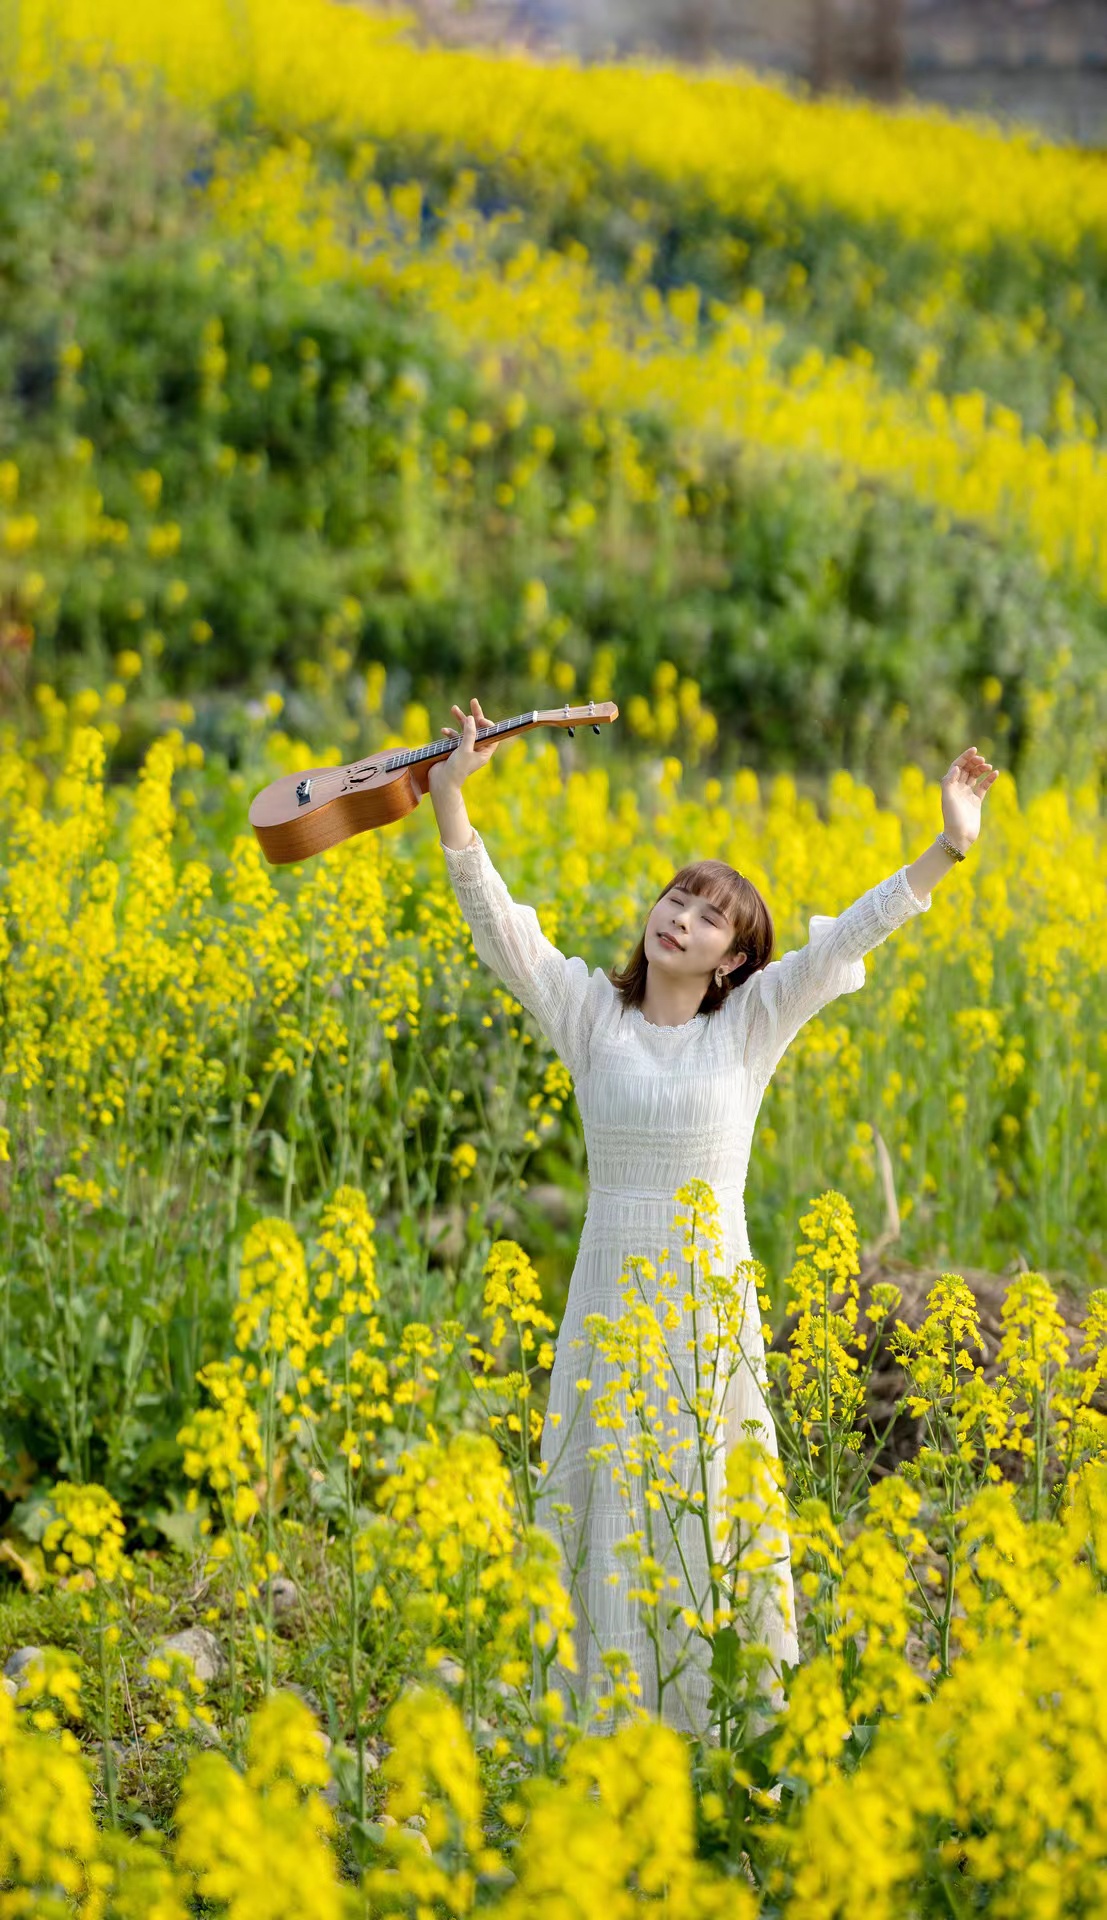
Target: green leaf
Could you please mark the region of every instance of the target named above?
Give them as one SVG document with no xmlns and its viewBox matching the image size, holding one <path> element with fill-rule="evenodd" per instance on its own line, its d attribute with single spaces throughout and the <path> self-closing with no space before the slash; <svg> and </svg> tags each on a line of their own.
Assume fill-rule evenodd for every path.
<svg viewBox="0 0 1107 1920">
<path fill-rule="evenodd" d="M 154 1525 L 179 1551 L 188 1554 L 197 1550 L 202 1540 L 200 1524 L 207 1511 L 207 1501 L 201 1502 L 195 1511 L 188 1511 L 178 1494 L 170 1494 L 170 1506 L 157 1509 L 149 1516 Z"/>
</svg>

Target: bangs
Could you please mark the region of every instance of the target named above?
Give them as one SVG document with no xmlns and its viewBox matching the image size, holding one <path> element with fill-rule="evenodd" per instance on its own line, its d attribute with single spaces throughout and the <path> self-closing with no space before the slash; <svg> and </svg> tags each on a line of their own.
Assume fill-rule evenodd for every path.
<svg viewBox="0 0 1107 1920">
<path fill-rule="evenodd" d="M 681 889 L 703 898 L 721 910 L 735 926 L 744 915 L 746 899 L 742 877 L 722 862 L 705 861 L 691 864 L 678 871 L 665 890 Z"/>
</svg>

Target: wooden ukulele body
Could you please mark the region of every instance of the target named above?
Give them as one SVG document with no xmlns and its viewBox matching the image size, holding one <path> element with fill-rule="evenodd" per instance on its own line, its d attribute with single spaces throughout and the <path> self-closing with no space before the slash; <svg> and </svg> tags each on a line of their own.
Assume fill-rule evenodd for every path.
<svg viewBox="0 0 1107 1920">
<path fill-rule="evenodd" d="M 298 814 L 298 794 L 307 780 L 314 788 L 326 778 L 333 784 L 335 775 L 351 775 L 353 767 L 312 769 L 280 777 L 255 797 L 248 817 L 267 860 L 274 865 L 304 860 L 366 829 L 388 825 L 413 811 L 427 790 L 429 763 L 391 770 L 384 764 L 389 756 L 385 752 L 378 762 L 357 763 L 357 784 L 338 786 L 334 792 Z"/>
</svg>

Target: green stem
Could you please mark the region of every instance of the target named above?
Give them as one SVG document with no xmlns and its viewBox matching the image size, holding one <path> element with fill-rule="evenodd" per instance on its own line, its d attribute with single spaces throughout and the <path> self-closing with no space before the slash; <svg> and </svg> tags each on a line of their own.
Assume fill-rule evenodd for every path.
<svg viewBox="0 0 1107 1920">
<path fill-rule="evenodd" d="M 97 1581 L 98 1630 L 97 1634 L 101 1688 L 101 1756 L 102 1774 L 112 1828 L 116 1829 L 119 1823 L 116 1795 L 115 1763 L 111 1740 L 111 1678 L 106 1639 L 106 1612 L 102 1584 Z"/>
</svg>

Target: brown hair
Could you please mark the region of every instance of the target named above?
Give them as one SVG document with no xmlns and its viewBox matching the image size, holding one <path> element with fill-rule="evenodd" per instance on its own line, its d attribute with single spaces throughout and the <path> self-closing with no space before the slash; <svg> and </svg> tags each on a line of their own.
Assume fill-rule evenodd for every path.
<svg viewBox="0 0 1107 1920">
<path fill-rule="evenodd" d="M 727 974 L 720 988 L 712 977 L 698 1011 L 714 1014 L 732 991 L 770 962 L 775 938 L 772 917 L 762 896 L 745 877 L 721 860 L 709 859 L 690 864 L 679 870 L 655 898 L 654 906 L 674 887 L 704 897 L 724 912 L 736 931 L 725 957 L 744 950 L 747 960 Z M 621 995 L 625 1007 L 641 1007 L 645 996 L 648 965 L 645 955 L 645 928 L 624 969 L 610 968 L 608 977 Z"/>
</svg>

